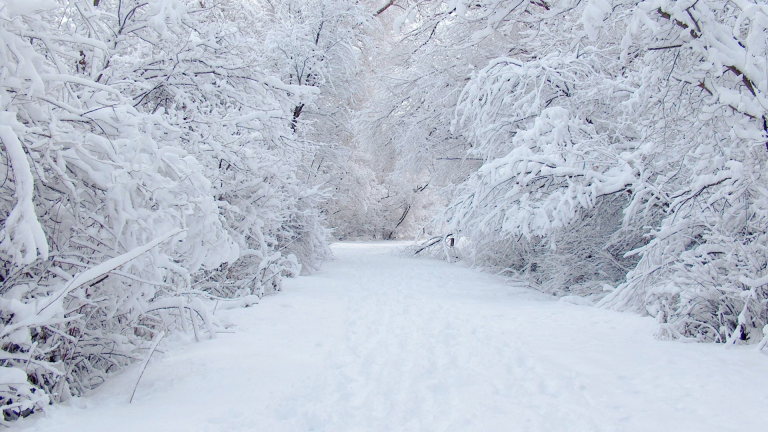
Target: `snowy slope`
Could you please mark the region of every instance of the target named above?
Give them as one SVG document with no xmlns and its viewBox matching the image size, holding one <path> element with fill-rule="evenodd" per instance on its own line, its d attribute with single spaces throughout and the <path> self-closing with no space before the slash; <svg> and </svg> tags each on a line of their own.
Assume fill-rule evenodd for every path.
<svg viewBox="0 0 768 432">
<path fill-rule="evenodd" d="M 138 372 L 135 366 L 71 406 L 51 407 L 46 417 L 23 421 L 18 428 L 33 431 L 531 431 L 764 431 L 768 424 L 768 358 L 750 347 L 726 349 L 715 345 L 657 341 L 652 338 L 654 322 L 646 318 L 560 302 L 533 291 L 510 286 L 505 279 L 437 261 L 401 258 L 395 255 L 396 243 L 335 244 L 336 261 L 326 264 L 321 273 L 287 282 L 284 292 L 266 298 L 255 307 L 225 312 L 235 325 L 233 333 L 223 333 L 216 339 L 193 344 L 181 339 L 166 340 L 164 355 L 155 354 L 143 377 L 132 405 L 127 404 Z"/>
</svg>

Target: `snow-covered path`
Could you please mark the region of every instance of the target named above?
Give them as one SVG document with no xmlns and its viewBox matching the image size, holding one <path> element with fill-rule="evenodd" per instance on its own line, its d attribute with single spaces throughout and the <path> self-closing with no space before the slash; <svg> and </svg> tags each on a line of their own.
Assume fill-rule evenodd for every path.
<svg viewBox="0 0 768 432">
<path fill-rule="evenodd" d="M 536 292 L 510 286 L 508 280 L 439 261 L 407 259 L 394 255 L 395 243 L 346 243 L 333 246 L 336 258 L 318 274 L 289 281 L 284 292 L 267 298 L 252 308 L 227 312 L 237 331 L 200 344 L 171 341 L 166 354 L 153 359 L 143 377 L 133 404 L 127 404 L 138 370 L 130 369 L 76 404 L 89 408 L 54 407 L 46 417 L 22 425 L 38 431 L 652 431 L 768 431 L 768 357 L 748 348 L 725 349 L 721 346 L 654 341 L 652 319 L 559 302 Z"/>
</svg>

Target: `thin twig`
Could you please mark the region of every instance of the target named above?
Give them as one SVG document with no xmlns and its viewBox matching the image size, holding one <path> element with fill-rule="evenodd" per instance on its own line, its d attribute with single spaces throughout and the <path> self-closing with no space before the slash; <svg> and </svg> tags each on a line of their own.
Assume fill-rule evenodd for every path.
<svg viewBox="0 0 768 432">
<path fill-rule="evenodd" d="M 132 403 L 134 397 L 140 381 L 151 357 L 158 345 L 161 339 L 164 337 L 165 333 L 166 332 L 162 331 L 157 334 L 153 341 L 148 354 L 141 367 L 141 371 L 137 380 L 130 399 L 128 404 Z"/>
</svg>

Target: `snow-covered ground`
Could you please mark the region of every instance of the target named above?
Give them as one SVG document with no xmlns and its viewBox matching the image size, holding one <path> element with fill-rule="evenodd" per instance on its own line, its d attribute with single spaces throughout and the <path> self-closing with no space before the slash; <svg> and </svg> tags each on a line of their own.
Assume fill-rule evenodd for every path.
<svg viewBox="0 0 768 432">
<path fill-rule="evenodd" d="M 439 261 L 410 259 L 394 255 L 398 243 L 344 243 L 334 245 L 335 261 L 326 264 L 321 273 L 288 282 L 284 291 L 251 308 L 223 312 L 235 325 L 233 333 L 219 334 L 217 339 L 192 344 L 179 337 L 166 342 L 164 355 L 155 354 L 141 381 L 133 403 L 127 404 L 139 370 L 135 366 L 86 397 L 66 406 L 52 407 L 46 416 L 22 422 L 20 428 L 37 431 L 610 431 L 768 431 L 768 357 L 747 346 L 728 349 L 714 345 L 653 340 L 653 319 L 560 302 L 539 293 L 509 285 L 509 280 Z"/>
</svg>

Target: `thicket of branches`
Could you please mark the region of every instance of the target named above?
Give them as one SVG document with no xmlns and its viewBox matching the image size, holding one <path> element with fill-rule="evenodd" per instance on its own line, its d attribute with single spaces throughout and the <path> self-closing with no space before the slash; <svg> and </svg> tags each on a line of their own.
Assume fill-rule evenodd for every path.
<svg viewBox="0 0 768 432">
<path fill-rule="evenodd" d="M 447 157 L 463 160 L 464 165 L 430 177 L 458 178 L 452 201 L 434 227 L 437 234 L 456 237 L 461 254 L 475 264 L 526 278 L 542 290 L 558 295 L 584 295 L 601 306 L 650 314 L 659 320 L 658 336 L 730 343 L 765 343 L 768 308 L 767 238 L 768 186 L 764 175 L 768 153 L 766 118 L 768 83 L 768 6 L 751 0 L 587 0 L 449 0 L 401 3 L 406 11 L 393 21 L 415 58 L 454 59 L 454 69 L 470 65 L 469 79 L 444 73 L 440 91 L 435 85 L 416 88 L 405 98 L 395 99 L 404 93 L 382 86 L 395 115 L 415 111 L 412 122 L 439 126 L 440 143 L 465 143 L 466 150 L 461 156 L 449 155 L 446 148 L 429 156 L 434 161 Z M 434 148 L 432 134 L 408 127 L 405 146 L 424 144 L 419 152 Z M 407 72 L 392 71 L 401 84 L 415 82 Z M 434 105 L 432 100 L 447 101 L 451 111 Z M 393 129 L 388 119 L 380 116 L 383 130 Z M 477 161 L 483 166 L 476 170 L 466 162 Z"/>
<path fill-rule="evenodd" d="M 212 310 L 255 303 L 258 297 L 280 289 L 282 277 L 316 269 L 329 255 L 324 213 L 334 188 L 309 176 L 320 168 L 311 163 L 325 153 L 343 152 L 343 146 L 300 115 L 303 106 L 328 115 L 324 101 L 332 89 L 352 88 L 359 51 L 353 39 L 360 35 L 363 10 L 340 1 L 292 2 L 254 2 L 235 0 L 99 0 L 4 2 L 0 7 L 0 178 L 0 258 L 3 264 L 0 270 L 0 402 L 6 422 L 91 389 L 128 364 L 145 357 L 153 340 L 175 330 L 194 332 L 196 338 L 214 337 L 219 324 Z M 296 80 L 290 70 L 302 61 L 304 78 Z"/>
</svg>

